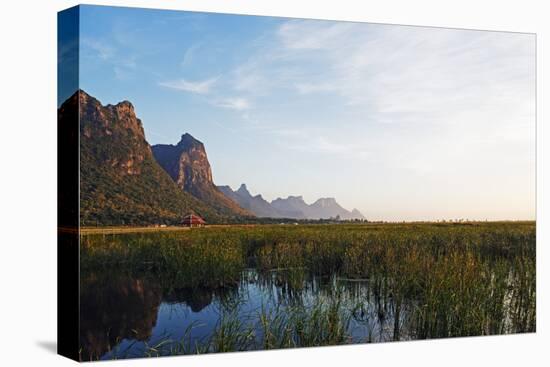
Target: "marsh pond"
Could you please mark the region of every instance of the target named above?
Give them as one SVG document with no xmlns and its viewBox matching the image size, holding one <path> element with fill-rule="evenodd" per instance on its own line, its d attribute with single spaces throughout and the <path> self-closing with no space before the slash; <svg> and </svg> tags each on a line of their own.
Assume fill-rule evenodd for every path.
<svg viewBox="0 0 550 367">
<path fill-rule="evenodd" d="M 90 360 L 348 344 L 480 335 L 534 332 L 536 323 L 535 295 L 535 224 L 531 222 L 474 224 L 466 226 L 425 224 L 385 225 L 273 226 L 206 228 L 180 232 L 81 235 L 80 334 L 80 359 Z"/>
</svg>

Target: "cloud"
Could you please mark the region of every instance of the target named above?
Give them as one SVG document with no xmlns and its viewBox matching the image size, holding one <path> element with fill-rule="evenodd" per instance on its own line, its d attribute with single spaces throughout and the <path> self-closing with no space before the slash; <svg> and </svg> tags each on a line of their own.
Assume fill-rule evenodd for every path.
<svg viewBox="0 0 550 367">
<path fill-rule="evenodd" d="M 217 77 L 201 81 L 190 81 L 183 79 L 172 81 L 160 82 L 159 85 L 165 87 L 181 91 L 189 92 L 199 94 L 207 94 L 211 92 L 211 87 L 217 82 L 218 78 Z"/>
<path fill-rule="evenodd" d="M 325 155 L 349 160 L 352 159 L 363 161 L 371 158 L 371 151 L 363 144 L 352 141 L 351 136 L 335 137 L 331 128 L 321 127 L 314 128 L 301 126 L 285 127 L 278 125 L 256 124 L 248 126 L 260 132 L 266 133 L 272 136 L 279 137 L 278 142 L 284 149 L 298 152 L 310 154 L 314 156 Z"/>
<path fill-rule="evenodd" d="M 337 157 L 341 159 L 363 161 L 371 158 L 371 153 L 363 144 L 359 144 L 347 142 L 340 142 L 331 137 L 316 134 L 309 131 L 305 130 L 300 133 L 292 130 L 288 131 L 275 132 L 286 137 L 283 144 L 286 149 L 297 151 L 303 153 L 307 153 L 315 155 L 328 155 L 333 157 Z"/>
<path fill-rule="evenodd" d="M 340 23 L 314 20 L 291 20 L 282 23 L 252 54 L 231 73 L 233 89 L 246 94 L 279 98 L 283 95 L 286 104 L 315 104 L 317 117 L 325 118 L 323 111 L 334 111 L 338 120 L 365 130 L 367 125 L 397 126 L 403 128 L 393 140 L 410 140 L 412 144 L 423 145 L 426 152 L 436 139 L 448 139 L 457 146 L 474 145 L 472 136 L 483 133 L 483 140 L 502 142 L 502 132 L 526 143 L 532 141 L 534 114 L 534 60 L 535 44 L 533 35 L 525 34 L 400 26 L 344 22 Z M 477 139 L 474 152 L 483 149 L 482 140 Z M 259 102 L 255 109 L 268 115 Z M 369 143 L 374 138 L 356 136 Z"/>
<path fill-rule="evenodd" d="M 301 94 L 305 94 L 325 92 L 332 92 L 337 91 L 337 87 L 329 82 L 310 83 L 304 82 L 299 83 L 295 83 L 294 88 Z"/>
<path fill-rule="evenodd" d="M 248 100 L 245 98 L 240 97 L 236 98 L 229 98 L 221 100 L 214 102 L 214 105 L 219 107 L 231 109 L 239 111 L 243 111 L 248 109 L 250 108 L 250 104 Z"/>
<path fill-rule="evenodd" d="M 416 117 L 422 121 L 429 114 L 433 119 L 448 112 L 448 108 L 470 107 L 477 101 L 484 101 L 505 91 L 523 98 L 534 77 L 533 66 L 526 63 L 534 53 L 534 39 L 532 35 L 495 32 L 487 32 L 343 22 L 334 22 L 311 20 L 292 20 L 283 23 L 275 30 L 271 39 L 265 40 L 252 56 L 234 70 L 232 84 L 238 91 L 264 95 L 283 90 L 287 92 L 292 89 L 299 95 L 305 96 L 321 93 L 331 93 L 343 99 L 347 105 L 367 108 L 370 115 L 388 121 L 406 114 L 408 119 Z"/>
<path fill-rule="evenodd" d="M 99 40 L 91 38 L 84 38 L 81 42 L 81 47 L 85 50 L 95 53 L 95 56 L 99 57 L 102 60 L 109 60 L 113 58 L 115 54 L 115 49 L 110 45 L 106 42 L 103 42 Z"/>
<path fill-rule="evenodd" d="M 184 53 L 184 55 L 180 64 L 181 67 L 183 68 L 187 67 L 192 64 L 195 59 L 195 57 L 197 50 L 200 46 L 200 44 L 195 44 L 186 49 Z"/>
<path fill-rule="evenodd" d="M 138 68 L 137 59 L 138 58 L 136 54 L 127 50 L 121 45 L 116 42 L 109 42 L 105 40 L 87 37 L 82 39 L 80 46 L 81 46 L 80 54 L 82 58 L 89 59 L 93 64 L 98 63 L 98 60 L 111 67 L 114 77 L 119 80 L 125 80 L 133 78 Z"/>
<path fill-rule="evenodd" d="M 298 20 L 291 20 L 282 24 L 278 29 L 277 34 L 283 46 L 288 49 L 301 50 L 317 50 L 330 49 L 336 46 L 341 45 L 341 41 L 357 28 L 357 24 L 348 22 L 330 22 L 320 21 Z"/>
</svg>

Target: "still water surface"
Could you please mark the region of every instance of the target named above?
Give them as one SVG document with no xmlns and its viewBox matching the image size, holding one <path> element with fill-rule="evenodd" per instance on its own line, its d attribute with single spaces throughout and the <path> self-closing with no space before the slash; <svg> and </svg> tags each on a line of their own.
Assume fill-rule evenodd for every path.
<svg viewBox="0 0 550 367">
<path fill-rule="evenodd" d="M 195 353 L 201 345 L 207 345 L 215 332 L 225 320 L 238 320 L 238 326 L 253 331 L 254 341 L 244 349 L 262 349 L 263 330 L 261 326 L 261 315 L 287 315 L 289 310 L 300 310 L 305 313 L 314 305 L 329 305 L 339 299 L 338 310 L 348 320 L 345 324 L 349 338 L 346 343 L 378 342 L 392 340 L 394 336 L 396 323 L 392 303 L 374 296 L 366 280 L 351 280 L 335 277 L 320 277 L 311 275 L 299 270 L 291 269 L 259 273 L 251 268 L 242 273 L 241 280 L 235 286 L 218 289 L 187 289 L 165 290 L 153 280 L 133 277 L 123 274 L 89 274 L 83 277 L 81 289 L 81 356 L 82 360 L 142 357 L 150 348 L 162 343 L 163 354 L 169 354 L 170 343 L 177 342 L 184 346 L 186 353 Z M 405 307 L 398 321 L 400 329 L 406 314 Z M 401 330 L 400 339 L 408 339 L 407 335 Z"/>
</svg>

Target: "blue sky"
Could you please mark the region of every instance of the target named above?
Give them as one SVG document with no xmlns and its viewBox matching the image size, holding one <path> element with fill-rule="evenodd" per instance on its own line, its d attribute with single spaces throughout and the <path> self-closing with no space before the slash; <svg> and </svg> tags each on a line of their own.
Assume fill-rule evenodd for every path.
<svg viewBox="0 0 550 367">
<path fill-rule="evenodd" d="M 229 184 L 235 189 L 244 181 L 253 193 L 261 193 L 267 200 L 299 194 L 309 203 L 320 197 L 335 197 L 346 209 L 357 208 L 372 220 L 424 220 L 460 218 L 481 219 L 535 219 L 535 35 L 371 24 L 138 9 L 85 6 L 81 8 L 80 31 L 80 87 L 106 104 L 130 99 L 143 123 L 149 143 L 177 143 L 182 133 L 190 133 L 205 144 L 216 184 Z"/>
</svg>

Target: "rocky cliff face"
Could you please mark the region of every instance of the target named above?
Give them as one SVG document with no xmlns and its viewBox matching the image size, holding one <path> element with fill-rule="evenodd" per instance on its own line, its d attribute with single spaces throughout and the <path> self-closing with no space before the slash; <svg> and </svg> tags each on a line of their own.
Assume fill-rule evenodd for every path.
<svg viewBox="0 0 550 367">
<path fill-rule="evenodd" d="M 103 164 L 108 165 L 123 175 L 137 175 L 141 173 L 141 167 L 144 160 L 152 158 L 152 153 L 149 145 L 146 140 L 141 120 L 137 118 L 132 104 L 126 100 L 115 105 L 102 106 L 98 100 L 82 91 L 78 95 L 80 110 L 80 120 L 81 138 L 85 140 L 95 140 L 100 139 L 113 144 L 119 140 L 125 143 L 117 147 L 112 146 L 112 154 L 103 153 L 99 158 Z"/>
<path fill-rule="evenodd" d="M 126 100 L 115 105 L 103 105 L 95 98 L 80 90 L 72 96 L 58 109 L 58 122 L 61 129 L 68 124 L 79 124 L 80 132 L 80 225 L 110 225 L 175 224 L 180 223 L 184 215 L 192 212 L 203 217 L 209 222 L 225 221 L 227 217 L 239 215 L 223 213 L 179 189 L 169 176 L 154 159 L 151 148 L 146 139 L 141 121 L 136 115 L 132 104 Z M 73 116 L 79 116 L 80 122 Z M 78 108 L 78 113 L 73 112 Z"/>
<path fill-rule="evenodd" d="M 181 136 L 180 142 L 176 145 L 157 145 L 153 146 L 153 150 L 155 158 L 181 189 L 193 193 L 198 193 L 199 188 L 213 185 L 212 172 L 203 143 L 195 139 L 188 133 Z"/>
<path fill-rule="evenodd" d="M 159 144 L 152 147 L 153 154 L 156 160 L 161 166 L 170 176 L 180 189 L 191 194 L 201 200 L 223 212 L 231 213 L 232 212 L 241 215 L 253 215 L 252 213 L 242 208 L 234 201 L 224 195 L 213 183 L 211 167 L 209 163 L 204 144 L 187 133 L 182 135 L 180 141 L 175 145 Z"/>
</svg>

